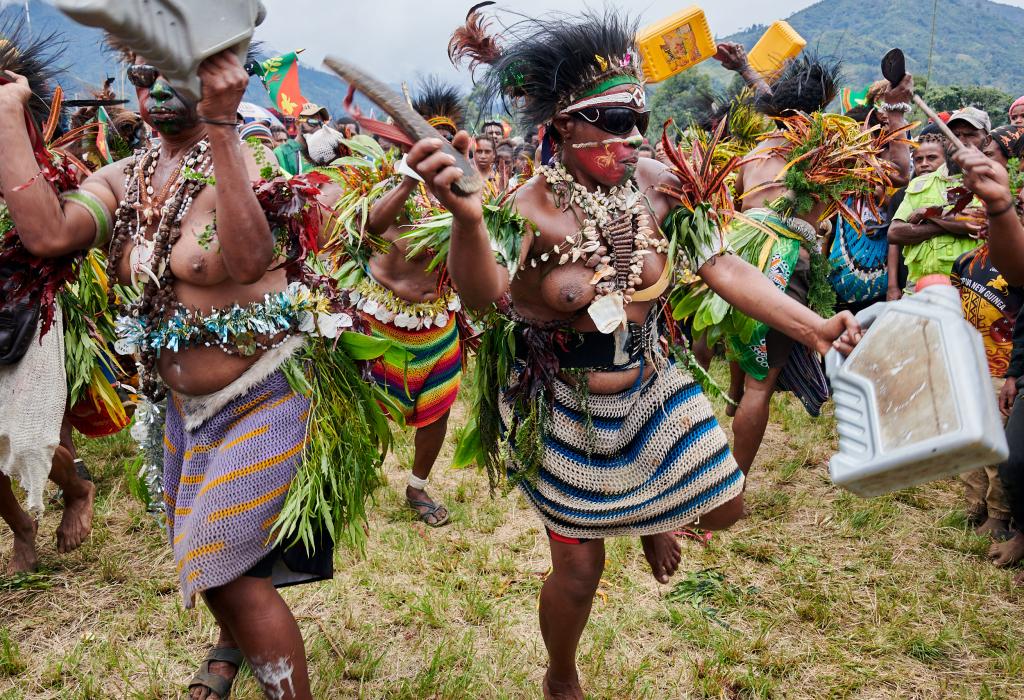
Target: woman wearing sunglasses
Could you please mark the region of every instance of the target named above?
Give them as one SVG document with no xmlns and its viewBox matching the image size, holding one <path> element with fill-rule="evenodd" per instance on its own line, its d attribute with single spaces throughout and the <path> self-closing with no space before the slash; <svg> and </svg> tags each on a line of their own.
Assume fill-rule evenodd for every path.
<svg viewBox="0 0 1024 700">
<path fill-rule="evenodd" d="M 266 148 L 257 156 L 239 140 L 235 114 L 250 79 L 233 53 L 221 52 L 201 64 L 202 98 L 195 103 L 179 93 L 142 57 L 129 56 L 128 78 L 136 88 L 142 119 L 160 134 L 160 144 L 97 171 L 76 192 L 59 199 L 38 172 L 22 111 L 32 92 L 21 76 L 0 88 L 0 186 L 25 247 L 37 256 L 55 257 L 109 243 L 109 273 L 123 285 L 135 285 L 140 296 L 120 323 L 132 333 L 122 352 L 138 351 L 142 393 L 155 401 L 168 389 L 164 459 L 164 497 L 178 576 L 187 608 L 201 594 L 220 623 L 220 639 L 190 683 L 190 699 L 226 698 L 244 656 L 269 697 L 309 699 L 310 693 L 303 641 L 293 615 L 273 585 L 286 573 L 293 584 L 331 576 L 330 542 L 308 555 L 303 548 L 281 550 L 268 535 L 302 458 L 308 400 L 292 390 L 280 367 L 303 341 L 295 331 L 271 324 L 266 335 L 228 330 L 212 336 L 202 332 L 223 310 L 248 329 L 269 299 L 285 297 L 287 274 L 275 266 L 275 240 L 252 184 L 272 155 Z M 188 336 L 175 335 L 180 327 L 192 328 Z"/>
<path fill-rule="evenodd" d="M 417 143 L 409 159 L 453 216 L 448 267 L 464 303 L 479 311 L 491 310 L 481 346 L 477 425 L 480 448 L 474 455 L 496 481 L 507 474 L 535 508 L 548 533 L 553 569 L 541 590 L 540 625 L 550 660 L 543 684 L 546 698 L 583 698 L 574 658 L 605 563 L 605 537 L 637 536 L 656 580 L 666 584 L 679 565 L 682 553 L 673 532 L 696 521 L 705 529 L 727 528 L 743 514 L 743 479 L 709 403 L 691 376 L 666 356 L 662 300 L 673 284 L 673 248 L 686 255 L 705 281 L 730 303 L 825 353 L 834 343 L 847 351 L 859 338 L 859 328 L 848 313 L 827 321 L 782 295 L 760 271 L 729 253 L 717 232 L 694 235 L 689 213 L 657 189 L 675 180 L 659 162 L 637 157 L 649 119 L 632 21 L 611 11 L 578 19 L 559 14 L 515 22 L 499 42 L 489 35 L 487 19 L 475 12 L 453 38 L 449 54 L 489 66 L 477 80 L 519 107 L 524 124 L 546 124 L 547 149 L 555 153 L 519 191 L 501 215 L 483 211 L 479 196 L 456 197 L 449 186 L 462 175 L 436 139 Z M 518 227 L 522 253 L 497 265 L 491 242 L 504 252 L 508 227 Z M 460 133 L 454 144 L 466 150 L 469 137 Z"/>
</svg>

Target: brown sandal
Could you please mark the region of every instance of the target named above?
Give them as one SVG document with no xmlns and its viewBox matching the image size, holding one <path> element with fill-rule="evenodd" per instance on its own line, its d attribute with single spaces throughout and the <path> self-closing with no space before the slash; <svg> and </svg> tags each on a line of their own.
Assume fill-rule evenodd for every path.
<svg viewBox="0 0 1024 700">
<path fill-rule="evenodd" d="M 189 691 L 197 687 L 207 688 L 211 693 L 216 695 L 222 700 L 229 700 L 234 679 L 229 679 L 210 671 L 209 667 L 212 662 L 221 662 L 235 666 L 239 671 L 244 661 L 244 656 L 239 648 L 221 647 L 214 647 L 209 650 L 206 657 L 190 681 L 188 687 Z"/>
</svg>

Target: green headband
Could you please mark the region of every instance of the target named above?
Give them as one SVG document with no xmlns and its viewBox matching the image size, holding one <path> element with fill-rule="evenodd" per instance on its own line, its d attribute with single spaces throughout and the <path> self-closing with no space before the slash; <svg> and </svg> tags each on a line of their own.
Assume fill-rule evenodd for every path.
<svg viewBox="0 0 1024 700">
<path fill-rule="evenodd" d="M 594 86 L 580 94 L 579 99 L 590 97 L 604 92 L 614 87 L 626 84 L 642 85 L 641 80 L 637 77 L 633 75 L 623 74 L 619 74 L 610 77 L 598 83 Z"/>
</svg>

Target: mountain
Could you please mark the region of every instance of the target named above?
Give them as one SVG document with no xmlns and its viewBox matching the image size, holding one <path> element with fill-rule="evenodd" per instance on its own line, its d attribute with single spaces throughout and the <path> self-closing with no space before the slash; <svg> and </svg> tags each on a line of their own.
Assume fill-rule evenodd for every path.
<svg viewBox="0 0 1024 700">
<path fill-rule="evenodd" d="M 99 88 L 106 76 L 116 77 L 115 90 L 134 101 L 134 91 L 124 78 L 124 71 L 113 52 L 105 48 L 103 34 L 100 30 L 83 26 L 74 22 L 48 3 L 38 0 L 29 0 L 28 7 L 32 33 L 37 34 L 55 32 L 64 38 L 66 46 L 61 62 L 66 71 L 61 82 L 68 99 L 91 97 L 91 91 Z M 343 115 L 342 102 L 347 90 L 346 85 L 332 74 L 309 67 L 300 63 L 300 82 L 304 96 L 308 99 L 328 108 L 332 115 Z M 245 100 L 264 106 L 272 106 L 267 93 L 258 80 L 253 80 L 246 93 Z M 25 3 L 6 4 L 0 0 L 0 27 L 13 18 L 24 13 Z M 369 103 L 357 97 L 357 103 L 367 114 L 374 107 Z M 265 47 L 263 52 L 265 59 L 277 54 Z"/>
<path fill-rule="evenodd" d="M 880 78 L 879 60 L 889 48 L 900 47 L 906 52 L 908 71 L 918 76 L 926 76 L 932 37 L 932 3 L 924 0 L 823 0 L 786 19 L 819 53 L 843 57 L 848 86 L 862 86 Z M 930 85 L 953 84 L 991 86 L 1016 95 L 1024 93 L 1024 63 L 1017 54 L 1017 43 L 1024 34 L 1024 9 L 985 0 L 940 0 L 935 20 L 934 45 Z M 754 26 L 726 38 L 751 48 L 768 27 Z"/>
</svg>

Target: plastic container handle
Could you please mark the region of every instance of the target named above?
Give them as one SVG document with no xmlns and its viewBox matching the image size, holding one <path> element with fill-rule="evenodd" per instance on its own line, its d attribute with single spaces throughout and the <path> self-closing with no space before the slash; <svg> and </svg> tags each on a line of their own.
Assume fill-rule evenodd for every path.
<svg viewBox="0 0 1024 700">
<path fill-rule="evenodd" d="M 855 317 L 865 331 L 869 330 L 873 323 L 883 314 L 887 311 L 891 304 L 897 302 L 879 302 L 858 313 Z M 830 379 L 842 368 L 848 358 L 833 347 L 824 357 L 826 373 Z"/>
</svg>

